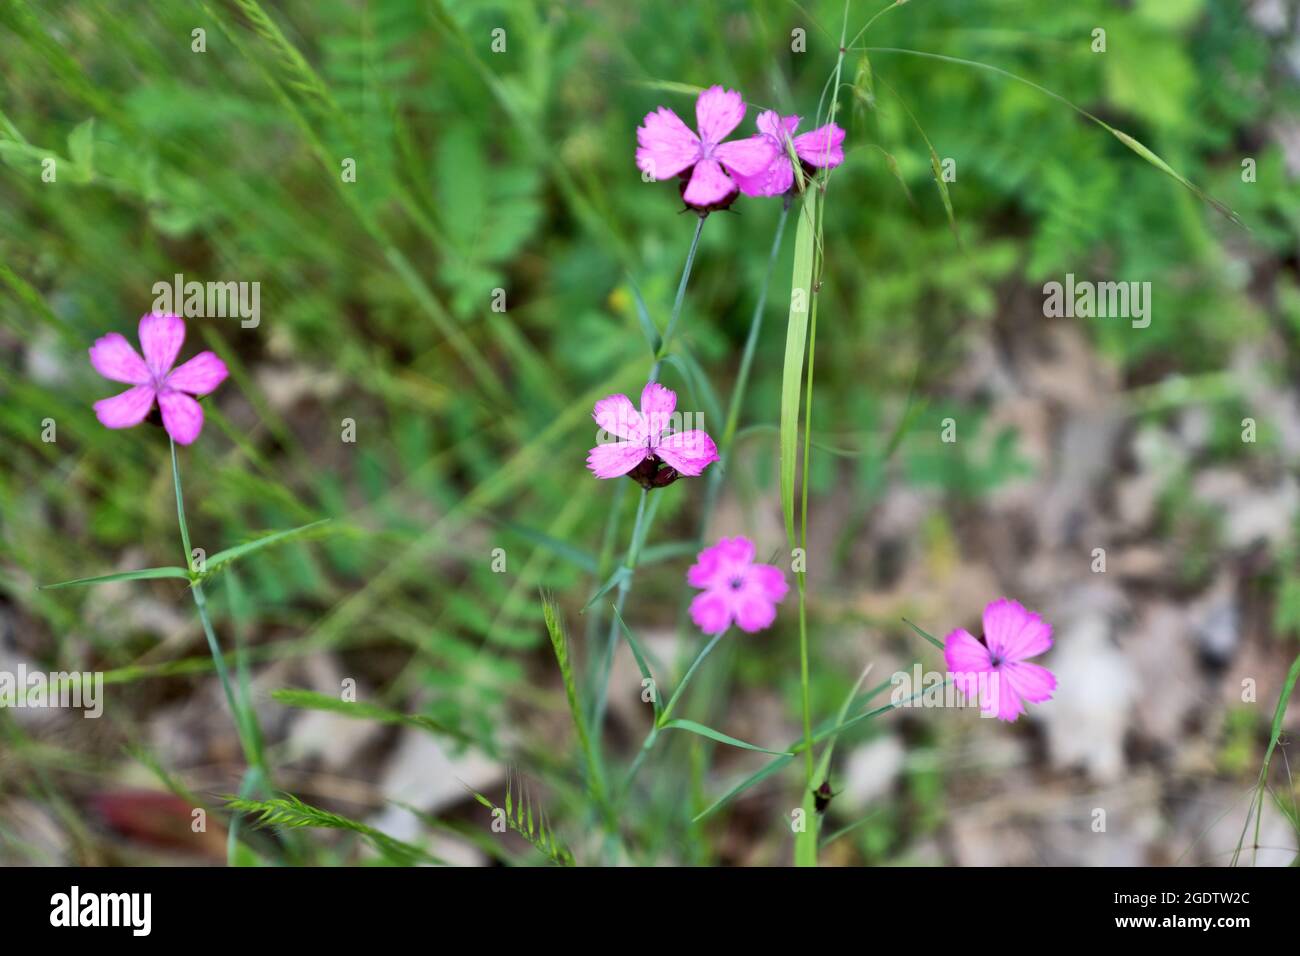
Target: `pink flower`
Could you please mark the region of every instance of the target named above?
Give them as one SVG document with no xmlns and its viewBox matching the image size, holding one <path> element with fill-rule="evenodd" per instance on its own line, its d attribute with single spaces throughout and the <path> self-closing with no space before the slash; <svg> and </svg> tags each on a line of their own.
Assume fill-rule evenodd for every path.
<svg viewBox="0 0 1300 956">
<path fill-rule="evenodd" d="M 100 422 L 110 429 L 132 427 L 144 420 L 157 400 L 165 429 L 177 443 L 188 445 L 200 434 L 204 419 L 202 408 L 192 396 L 201 396 L 214 390 L 229 374 L 225 364 L 211 351 L 202 352 L 177 368 L 172 368 L 185 338 L 185 322 L 176 315 L 150 314 L 140 318 L 138 333 L 144 356 L 143 360 L 122 334 L 111 333 L 99 338 L 89 350 L 91 365 L 108 380 L 132 385 L 127 391 L 95 403 L 93 407 Z"/>
<path fill-rule="evenodd" d="M 657 383 L 647 383 L 642 392 L 640 413 L 625 394 L 617 394 L 601 399 L 594 406 L 593 417 L 601 429 L 624 440 L 600 444 L 590 450 L 587 465 L 599 479 L 608 479 L 630 474 L 645 487 L 661 487 L 681 476 L 699 476 L 710 462 L 719 460 L 715 442 L 701 429 L 665 433 L 675 412 L 676 396 L 673 391 Z M 669 467 L 663 471 L 658 470 L 661 462 Z"/>
<path fill-rule="evenodd" d="M 988 604 L 983 613 L 984 638 L 979 641 L 962 628 L 954 631 L 945 638 L 945 661 L 956 687 L 970 699 L 978 692 L 982 712 L 1012 722 L 1025 711 L 1022 701 L 1041 702 L 1050 699 L 1056 684 L 1055 676 L 1044 667 L 1030 663 L 1025 659 L 1045 653 L 1052 645 L 1050 625 L 1015 601 L 1003 598 Z"/>
<path fill-rule="evenodd" d="M 690 616 L 705 634 L 715 635 L 724 632 L 734 621 L 744 632 L 753 633 L 769 627 L 775 619 L 777 607 L 789 590 L 783 572 L 777 566 L 754 563 L 755 549 L 753 542 L 742 536 L 721 539 L 716 545 L 700 552 L 695 563 L 688 571 L 687 580 L 691 587 L 704 589 L 690 604 Z"/>
<path fill-rule="evenodd" d="M 690 206 L 706 209 L 722 204 L 738 191 L 733 177 L 757 176 L 773 162 L 776 152 L 772 137 L 759 136 L 723 143 L 723 139 L 739 125 L 747 109 L 740 94 L 716 85 L 700 93 L 696 105 L 698 136 L 671 110 L 663 106 L 648 114 L 637 131 L 638 147 L 635 158 L 638 168 L 660 181 L 692 169 L 681 198 Z"/>
<path fill-rule="evenodd" d="M 787 138 L 792 137 L 793 149 L 801 161 L 814 168 L 834 168 L 843 162 L 844 155 L 842 145 L 846 132 L 833 122 L 798 136 L 793 135 L 800 121 L 797 115 L 782 117 L 772 111 L 764 111 L 757 119 L 757 126 L 762 136 L 774 146 L 774 158 L 767 167 L 755 175 L 733 174 L 741 191 L 750 196 L 770 196 L 783 194 L 791 189 L 794 183 L 794 171 L 787 149 Z"/>
</svg>

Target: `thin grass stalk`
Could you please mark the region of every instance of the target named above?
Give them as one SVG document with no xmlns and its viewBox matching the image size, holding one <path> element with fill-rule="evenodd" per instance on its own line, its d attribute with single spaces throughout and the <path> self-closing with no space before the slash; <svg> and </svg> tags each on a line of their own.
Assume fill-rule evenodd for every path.
<svg viewBox="0 0 1300 956">
<path fill-rule="evenodd" d="M 271 778 L 265 759 L 265 753 L 261 744 L 262 736 L 252 723 L 256 720 L 248 700 L 244 708 L 240 707 L 233 689 L 228 668 L 216 637 L 208 608 L 206 594 L 200 581 L 192 579 L 191 591 L 212 659 L 246 759 L 256 773 L 246 777 L 241 793 L 245 788 L 252 793 L 254 780 L 269 787 Z M 191 543 L 186 516 L 175 441 L 170 439 L 172 472 L 180 533 L 185 556 L 185 567 L 190 574 L 194 574 Z M 232 831 L 228 852 L 228 861 L 233 859 L 233 846 L 234 836 Z"/>
<path fill-rule="evenodd" d="M 799 608 L 801 702 L 805 777 L 801 803 L 804 813 L 804 831 L 796 835 L 795 862 L 801 866 L 817 866 L 819 821 L 814 806 L 813 793 L 817 785 L 811 710 L 811 689 L 807 616 L 807 573 L 805 569 L 796 573 Z M 823 232 L 824 203 L 818 201 L 815 212 L 813 263 L 807 353 L 807 366 L 803 418 L 803 449 L 800 479 L 800 545 L 806 561 L 808 546 L 808 499 L 809 495 L 817 307 L 824 263 Z M 825 121 L 833 122 L 837 112 L 841 76 L 846 47 L 850 1 L 845 1 L 839 50 L 835 67 L 830 107 Z M 809 184 L 809 188 L 824 190 L 829 174 L 829 169 Z"/>
<path fill-rule="evenodd" d="M 706 658 L 728 632 L 724 631 L 713 636 L 697 655 L 689 667 L 662 711 L 658 715 L 623 783 L 622 794 L 626 794 L 641 766 L 656 742 L 660 730 L 667 724 L 678 701 L 698 669 Z"/>
<path fill-rule="evenodd" d="M 618 636 L 618 617 L 623 612 L 642 545 L 650 529 L 646 514 L 648 491 L 643 489 L 638 505 L 637 516 L 624 562 L 627 574 L 617 587 L 615 606 L 617 613 L 611 621 L 597 671 L 595 685 L 595 702 L 592 713 L 592 732 L 599 739 L 607 705 L 609 677 Z M 661 371 L 663 359 L 668 353 L 680 318 L 686 290 L 692 271 L 704 223 L 707 217 L 701 216 L 698 220 L 679 281 L 670 318 L 648 376 L 648 383 L 656 382 Z"/>
</svg>

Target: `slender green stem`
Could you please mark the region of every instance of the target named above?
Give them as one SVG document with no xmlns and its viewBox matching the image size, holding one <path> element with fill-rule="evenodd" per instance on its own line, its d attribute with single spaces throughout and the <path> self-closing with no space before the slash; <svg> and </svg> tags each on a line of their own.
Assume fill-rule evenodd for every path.
<svg viewBox="0 0 1300 956">
<path fill-rule="evenodd" d="M 246 758 L 250 764 L 259 767 L 265 776 L 265 767 L 260 748 L 253 743 L 254 738 L 246 724 L 247 714 L 238 705 L 231 681 L 229 672 L 214 631 L 203 586 L 194 576 L 191 580 L 191 591 L 214 664 Z M 191 542 L 185 513 L 176 446 L 173 440 L 171 446 L 172 470 L 181 538 L 186 558 L 186 566 L 193 575 Z"/>
<path fill-rule="evenodd" d="M 702 544 L 719 498 L 722 484 L 725 479 L 731 446 L 736 432 L 753 362 L 761 332 L 771 278 L 778 258 L 792 197 L 787 196 L 783 203 L 771 245 L 759 294 L 752 316 L 739 367 L 739 371 L 730 396 L 725 427 L 718 445 L 720 460 L 710 471 L 696 537 L 698 544 Z M 656 743 L 663 718 L 662 714 L 648 734 L 625 778 L 622 790 L 624 796 Z M 701 654 L 688 669 L 688 679 L 703 658 Z M 684 684 L 684 680 L 673 698 L 674 702 Z M 716 638 L 706 649 L 712 651 Z"/>
<path fill-rule="evenodd" d="M 680 317 L 686 291 L 692 271 L 704 223 L 707 217 L 701 215 L 698 219 L 679 281 L 669 322 L 648 375 L 648 382 L 657 382 L 663 358 L 668 354 Z M 592 713 L 592 731 L 598 740 L 606 709 L 609 677 L 618 636 L 618 614 L 611 621 L 596 673 L 595 702 Z M 623 611 L 639 556 L 640 549 L 648 532 L 646 509 L 648 491 L 643 489 L 632 534 L 624 564 L 627 573 L 618 586 L 615 606 L 619 615 Z"/>
<path fill-rule="evenodd" d="M 599 729 L 603 723 L 608 697 L 608 682 L 618 635 L 618 621 L 623 612 L 646 531 L 646 516 L 649 491 L 642 488 L 630 542 L 622 567 L 627 572 L 618 585 L 614 605 L 616 612 L 611 619 L 609 631 L 602 653 L 595 691 L 596 695 L 592 720 L 593 733 L 599 736 Z"/>
<path fill-rule="evenodd" d="M 813 401 L 813 389 L 817 304 L 816 286 L 814 282 L 809 325 L 808 362 L 805 397 L 805 420 L 801 486 L 800 547 L 806 563 L 808 548 L 808 518 L 809 478 Z M 812 728 L 806 594 L 806 569 L 798 573 L 802 715 L 805 741 L 811 742 Z M 808 785 L 812 787 L 815 769 L 812 749 L 810 745 L 805 754 Z"/>
<path fill-rule="evenodd" d="M 729 403 L 726 423 L 719 447 L 724 466 L 736 431 L 753 361 L 761 331 L 770 280 L 779 252 L 793 196 L 787 195 L 784 200 L 769 254 L 762 284 L 743 351 L 738 373 Z M 713 470 L 712 475 L 721 475 L 721 471 Z"/>
<path fill-rule="evenodd" d="M 715 636 L 703 647 L 689 667 L 669 700 L 656 719 L 629 771 L 622 785 L 622 793 L 626 794 L 639 770 L 656 742 L 659 732 L 667 723 L 675 706 L 697 670 L 727 632 L 723 631 Z"/>
<path fill-rule="evenodd" d="M 175 441 L 169 438 L 170 446 L 172 471 L 179 525 L 184 553 L 184 565 L 189 573 L 194 574 L 191 545 L 184 508 L 182 488 L 179 474 L 178 459 Z"/>
<path fill-rule="evenodd" d="M 809 493 L 817 312 L 824 260 L 822 242 L 822 220 L 824 203 L 818 201 L 814 226 L 814 248 L 807 353 L 807 375 L 805 388 L 803 450 L 800 480 L 800 548 L 806 562 L 808 547 L 808 505 Z M 817 785 L 815 780 L 816 764 L 812 726 L 808 628 L 807 619 L 807 566 L 797 574 L 799 606 L 800 668 L 803 735 L 802 747 L 805 759 L 805 785 L 802 803 L 806 811 L 810 809 L 812 791 Z M 796 841 L 796 863 L 800 865 L 817 865 L 817 819 L 815 813 L 809 812 L 806 825 L 809 829 L 799 835 Z M 837 109 L 841 75 L 846 45 L 849 4 L 846 0 L 828 120 L 833 122 Z M 830 171 L 826 172 L 808 186 L 823 191 Z"/>
<path fill-rule="evenodd" d="M 662 360 L 668 353 L 679 321 L 686 290 L 691 273 L 706 216 L 699 217 L 680 279 L 668 325 L 663 336 L 661 344 L 648 377 L 648 382 L 657 382 L 662 364 Z"/>
<path fill-rule="evenodd" d="M 670 718 L 671 713 L 694 674 L 704 660 L 719 642 L 726 632 L 724 631 L 716 635 L 704 646 L 688 669 L 679 685 L 659 716 L 657 722 L 660 727 L 664 726 Z"/>
</svg>

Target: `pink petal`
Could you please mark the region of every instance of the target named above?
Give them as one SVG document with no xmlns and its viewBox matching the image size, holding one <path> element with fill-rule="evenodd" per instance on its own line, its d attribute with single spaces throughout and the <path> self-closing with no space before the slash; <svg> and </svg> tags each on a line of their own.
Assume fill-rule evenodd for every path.
<svg viewBox="0 0 1300 956">
<path fill-rule="evenodd" d="M 699 96 L 696 105 L 697 127 L 701 139 L 707 144 L 718 144 L 737 127 L 744 118 L 746 108 L 743 98 L 738 92 L 724 89 L 719 84 L 703 91 Z"/>
<path fill-rule="evenodd" d="M 153 405 L 155 392 L 151 385 L 138 385 L 115 396 L 96 402 L 93 407 L 101 424 L 111 429 L 117 429 L 129 427 L 139 424 L 147 416 Z"/>
<path fill-rule="evenodd" d="M 156 378 L 161 381 L 171 369 L 185 339 L 185 325 L 182 319 L 174 315 L 153 313 L 142 317 L 139 324 L 139 338 L 146 362 Z"/>
<path fill-rule="evenodd" d="M 176 442 L 182 445 L 189 445 L 198 437 L 204 422 L 204 413 L 198 402 L 190 396 L 181 392 L 169 390 L 159 393 L 158 399 L 165 429 Z"/>
<path fill-rule="evenodd" d="M 719 459 L 715 443 L 703 430 L 689 430 L 668 435 L 654 444 L 653 450 L 656 455 L 682 475 L 692 477 L 700 475 L 709 464 Z"/>
<path fill-rule="evenodd" d="M 996 669 L 989 675 L 985 693 L 981 701 L 983 712 L 989 714 L 996 712 L 998 719 L 1006 721 L 1015 721 L 1019 715 L 1026 713 L 1023 704 L 1012 682 L 1001 669 Z"/>
<path fill-rule="evenodd" d="M 164 383 L 166 387 L 195 395 L 204 395 L 214 390 L 229 374 L 225 363 L 211 351 L 205 351 L 195 356 L 171 372 Z"/>
<path fill-rule="evenodd" d="M 965 629 L 957 629 L 946 636 L 944 643 L 944 652 L 946 669 L 953 677 L 954 684 L 967 698 L 975 698 L 979 689 L 979 678 L 982 673 L 993 671 L 988 650 Z"/>
<path fill-rule="evenodd" d="M 696 563 L 688 569 L 687 581 L 690 586 L 697 588 L 710 588 L 716 586 L 721 586 L 724 582 L 719 573 L 723 562 L 723 556 L 720 550 L 715 546 L 706 548 L 697 555 Z"/>
<path fill-rule="evenodd" d="M 1051 647 L 1051 627 L 1038 615 L 1027 610 L 1018 602 L 1004 598 L 990 603 L 985 609 L 983 615 L 984 637 L 992 654 L 1004 661 L 1018 661 L 1041 654 Z"/>
<path fill-rule="evenodd" d="M 793 136 L 801 119 L 795 114 L 787 117 L 780 117 L 778 113 L 769 110 L 761 113 L 756 120 L 756 125 L 760 132 L 776 139 L 784 151 L 784 140 L 786 136 Z"/>
<path fill-rule="evenodd" d="M 764 564 L 757 564 L 750 567 L 748 580 L 751 587 L 766 600 L 774 604 L 781 602 L 788 592 L 789 587 L 782 570 L 776 566 Z"/>
<path fill-rule="evenodd" d="M 144 361 L 126 339 L 118 333 L 109 333 L 96 340 L 89 350 L 91 364 L 99 374 L 113 381 L 135 385 L 149 384 L 152 380 L 149 370 Z"/>
<path fill-rule="evenodd" d="M 754 633 L 769 628 L 776 618 L 776 605 L 759 594 L 745 588 L 737 592 L 734 601 L 734 612 L 738 626 L 747 633 Z"/>
<path fill-rule="evenodd" d="M 587 459 L 587 465 L 597 478 L 608 479 L 625 475 L 651 454 L 650 449 L 642 442 L 616 442 L 598 445 L 592 448 Z"/>
<path fill-rule="evenodd" d="M 752 564 L 755 554 L 755 544 L 745 536 L 736 536 L 732 538 L 721 538 L 716 546 L 723 559 L 739 571 L 744 571 Z"/>
<path fill-rule="evenodd" d="M 1030 702 L 1041 702 L 1050 699 L 1057 684 L 1055 676 L 1047 669 L 1035 664 L 1023 662 L 1013 662 L 1002 666 L 1004 681 L 1009 682 L 1016 694 Z"/>
<path fill-rule="evenodd" d="M 767 169 L 782 153 L 771 138 L 763 135 L 756 135 L 749 138 L 722 143 L 714 148 L 712 156 L 734 175 L 755 176 Z"/>
<path fill-rule="evenodd" d="M 689 611 L 693 621 L 705 634 L 713 635 L 723 633 L 729 625 L 732 614 L 732 607 L 723 592 L 711 590 L 702 592 L 692 600 Z"/>
<path fill-rule="evenodd" d="M 813 166 L 820 168 L 834 168 L 843 162 L 844 156 L 842 145 L 846 132 L 836 124 L 832 123 L 794 138 L 793 142 L 796 153 L 801 159 Z"/>
<path fill-rule="evenodd" d="M 644 422 L 645 436 L 649 438 L 652 446 L 668 425 L 676 407 L 676 396 L 673 391 L 657 383 L 649 383 L 644 387 L 641 397 L 641 417 Z"/>
<path fill-rule="evenodd" d="M 715 545 L 703 549 L 697 556 L 696 563 L 688 570 L 687 581 L 693 587 L 716 589 L 730 588 L 732 581 L 745 579 L 750 569 L 754 555 L 754 544 L 742 535 L 734 538 L 723 538 Z"/>
<path fill-rule="evenodd" d="M 689 206 L 706 207 L 721 202 L 737 190 L 736 184 L 727 176 L 720 165 L 712 159 L 705 159 L 696 163 L 687 187 L 682 198 Z"/>
<path fill-rule="evenodd" d="M 594 405 L 593 418 L 601 429 L 615 436 L 644 444 L 646 435 L 642 417 L 625 394 L 615 394 L 601 399 Z"/>
<path fill-rule="evenodd" d="M 698 138 L 673 111 L 660 106 L 656 111 L 649 113 L 637 131 L 638 148 L 636 152 L 636 161 L 638 168 L 657 180 L 669 179 L 695 163 L 701 152 L 701 144 Z"/>
<path fill-rule="evenodd" d="M 732 176 L 742 193 L 749 196 L 758 197 L 781 195 L 789 191 L 794 183 L 794 168 L 785 154 L 778 154 L 771 164 L 755 176 L 744 176 L 733 172 Z"/>
</svg>

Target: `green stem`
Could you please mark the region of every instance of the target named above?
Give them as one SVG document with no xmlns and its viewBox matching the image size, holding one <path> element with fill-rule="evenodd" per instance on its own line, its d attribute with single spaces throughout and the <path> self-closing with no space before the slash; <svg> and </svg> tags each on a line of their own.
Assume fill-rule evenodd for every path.
<svg viewBox="0 0 1300 956">
<path fill-rule="evenodd" d="M 809 323 L 808 364 L 805 399 L 805 421 L 801 489 L 800 546 L 805 563 L 808 551 L 808 500 L 812 415 L 817 300 L 815 285 Z M 801 682 L 802 698 L 802 716 L 805 741 L 811 741 L 812 728 L 806 596 L 806 570 L 798 572 Z M 813 779 L 815 768 L 811 745 L 806 752 L 806 776 L 810 787 L 814 785 Z"/>
<path fill-rule="evenodd" d="M 658 726 L 663 727 L 668 721 L 672 711 L 696 671 L 710 652 L 714 649 L 727 631 L 723 631 L 713 637 L 700 652 L 688 669 L 679 685 L 659 716 L 657 722 Z"/>
<path fill-rule="evenodd" d="M 808 631 L 807 622 L 807 566 L 797 574 L 799 606 L 800 664 L 805 782 L 802 799 L 807 829 L 796 838 L 795 861 L 797 865 L 817 866 L 819 820 L 813 809 L 816 767 L 813 744 Z M 807 352 L 808 358 L 804 408 L 804 436 L 800 490 L 800 548 L 806 562 L 808 549 L 808 509 L 815 359 L 816 322 L 823 264 L 822 241 L 822 220 L 824 203 L 817 202 L 814 250 Z M 833 121 L 837 110 L 841 76 L 846 44 L 849 4 L 846 0 L 842 25 L 839 54 L 836 63 L 828 121 Z M 810 183 L 808 188 L 825 189 L 825 175 Z"/>
<path fill-rule="evenodd" d="M 700 216 L 698 220 L 688 254 L 679 282 L 670 319 L 648 378 L 649 383 L 657 382 L 661 368 L 662 360 L 668 353 L 680 316 L 688 282 L 693 269 L 693 265 L 706 216 Z"/>
<path fill-rule="evenodd" d="M 773 239 L 759 295 L 751 321 L 738 372 L 729 403 L 727 420 L 719 447 L 724 468 L 737 427 L 753 361 L 762 326 L 770 280 L 779 252 L 792 199 L 792 195 L 786 195 Z M 722 474 L 718 470 L 714 470 L 713 475 Z"/>
<path fill-rule="evenodd" d="M 618 633 L 618 621 L 623 612 L 646 529 L 646 514 L 649 491 L 643 488 L 639 500 L 631 538 L 623 565 L 627 573 L 618 585 L 614 606 L 616 612 L 611 619 L 609 631 L 602 653 L 595 691 L 596 697 L 592 718 L 592 731 L 598 738 L 607 705 L 608 684 Z"/>
<path fill-rule="evenodd" d="M 191 591 L 214 664 L 246 758 L 250 764 L 259 768 L 263 774 L 263 779 L 269 779 L 259 747 L 255 746 L 246 723 L 247 715 L 238 705 L 226 663 L 215 634 L 208 608 L 206 595 L 192 564 L 191 542 L 185 513 L 175 440 L 171 444 L 171 462 L 181 539 L 185 554 L 186 566 L 191 575 Z"/>
<path fill-rule="evenodd" d="M 755 305 L 743 351 L 737 377 L 730 396 L 725 427 L 718 445 L 720 459 L 710 471 L 697 534 L 697 545 L 702 545 L 725 479 L 731 446 L 736 432 L 753 362 L 761 332 L 771 278 L 778 258 L 792 197 L 787 195 L 783 203 L 769 253 L 758 299 Z M 624 796 L 656 743 L 663 718 L 662 713 L 647 736 L 625 778 L 621 792 Z M 688 670 L 688 679 L 703 658 L 700 654 Z M 673 698 L 674 702 L 685 683 L 685 679 Z M 708 647 L 706 652 L 712 650 L 716 639 Z"/>
<path fill-rule="evenodd" d="M 696 671 L 727 632 L 723 631 L 715 636 L 703 647 L 689 667 L 666 705 L 657 717 L 623 783 L 621 792 L 625 795 L 656 741 L 660 730 L 666 725 L 674 708 Z"/>
<path fill-rule="evenodd" d="M 679 281 L 669 322 L 648 375 L 648 382 L 652 383 L 658 380 L 663 358 L 668 354 L 678 323 L 706 217 L 701 215 L 698 219 Z M 618 614 L 611 622 L 596 674 L 595 690 L 596 696 L 592 714 L 592 733 L 599 739 L 607 703 L 608 683 L 618 636 Z M 646 504 L 648 491 L 643 489 L 624 565 L 628 573 L 618 586 L 615 605 L 620 616 L 623 611 L 642 543 L 648 531 L 645 520 Z"/>
</svg>

